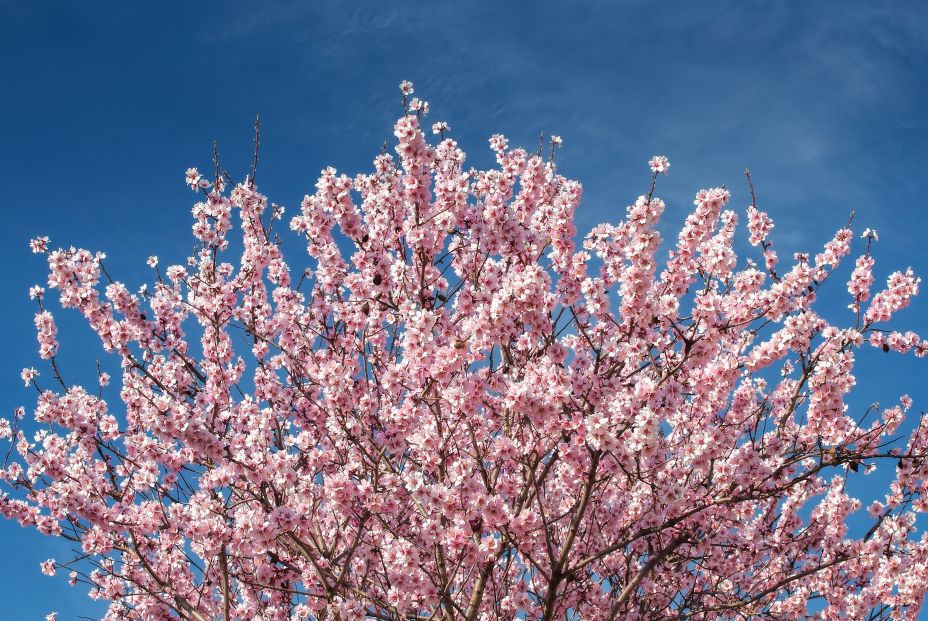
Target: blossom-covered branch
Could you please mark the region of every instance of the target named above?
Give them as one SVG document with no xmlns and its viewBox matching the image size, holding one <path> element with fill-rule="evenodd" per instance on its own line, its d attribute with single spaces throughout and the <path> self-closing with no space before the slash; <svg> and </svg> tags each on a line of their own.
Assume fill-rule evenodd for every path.
<svg viewBox="0 0 928 621">
<path fill-rule="evenodd" d="M 216 166 L 212 182 L 191 167 L 185 181 L 202 198 L 193 209 L 196 250 L 187 262 L 162 268 L 153 256 L 154 282 L 135 293 L 105 273 L 102 255 L 36 238 L 30 247 L 48 257 L 48 290 L 35 286 L 39 353 L 50 372 L 26 368 L 21 379 L 39 395 L 33 414 L 43 430 L 28 438 L 17 419 L 0 426 L 18 455 L 3 466 L 2 515 L 80 546 L 78 559 L 43 563 L 45 574 L 62 569 L 110 604 L 106 620 L 239 620 L 744 619 L 915 619 L 928 586 L 928 540 L 915 538 L 915 515 L 926 510 L 928 424 L 918 420 L 907 437 L 898 436 L 912 401 L 861 413 L 845 407 L 857 349 L 870 345 L 923 356 L 928 342 L 888 323 L 916 295 L 920 280 L 910 271 L 893 273 L 884 289 L 873 293 L 871 230 L 847 287 L 852 316 L 848 326 L 833 325 L 814 310 L 818 290 L 852 251 L 853 232 L 843 226 L 819 253 L 780 265 L 772 245 L 773 220 L 753 202 L 747 211 L 749 242 L 761 249 L 762 268 L 734 253 L 738 219 L 724 187 L 699 191 L 666 260 L 658 227 L 666 206 L 655 192 L 668 158 L 653 157 L 649 191 L 631 203 L 622 221 L 598 225 L 578 243 L 574 219 L 582 187 L 557 173 L 553 137 L 549 157 L 510 147 L 500 134 L 489 139 L 497 166 L 486 171 L 469 168 L 447 122 L 423 123 L 429 107 L 403 82 L 403 116 L 395 123 L 396 155 L 381 152 L 369 173 L 350 177 L 326 168 L 289 225 L 305 242 L 308 259 L 286 261 L 273 227 L 285 212 L 257 191 L 253 174 L 237 185 Z M 59 372 L 57 330 L 49 302 L 54 291 L 62 307 L 80 312 L 122 370 L 118 390 L 98 368 L 99 387 L 67 386 Z M 870 506 L 866 534 L 848 531 L 848 518 L 862 509 L 844 484 L 883 461 L 899 465 L 884 498 Z"/>
</svg>

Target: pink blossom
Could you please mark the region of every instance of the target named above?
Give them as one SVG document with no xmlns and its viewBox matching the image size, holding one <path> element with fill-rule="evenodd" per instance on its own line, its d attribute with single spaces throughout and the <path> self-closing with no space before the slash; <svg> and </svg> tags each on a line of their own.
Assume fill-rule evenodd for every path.
<svg viewBox="0 0 928 621">
<path fill-rule="evenodd" d="M 893 314 L 912 303 L 920 282 L 911 271 L 893 273 L 884 290 L 872 295 L 871 245 L 843 227 L 817 252 L 789 252 L 781 265 L 769 239 L 774 221 L 754 206 L 747 209 L 745 234 L 724 186 L 700 190 L 667 251 L 664 201 L 651 189 L 605 223 L 577 232 L 583 185 L 562 175 L 550 158 L 511 145 L 500 133 L 489 139 L 494 158 L 486 169 L 470 168 L 461 146 L 448 137 L 432 138 L 420 119 L 426 107 L 402 84 L 407 110 L 393 125 L 394 144 L 357 175 L 326 167 L 288 222 L 307 255 L 287 258 L 272 226 L 284 213 L 249 180 L 211 186 L 192 168 L 185 181 L 198 192 L 191 210 L 192 254 L 138 288 L 103 270 L 103 255 L 74 247 L 47 252 L 48 289 L 35 316 L 39 353 L 55 382 L 35 393 L 30 422 L 0 420 L 0 436 L 10 439 L 9 458 L 0 469 L 0 514 L 40 533 L 72 539 L 74 560 L 41 563 L 44 574 L 68 566 L 70 584 L 89 583 L 91 597 L 110 602 L 105 619 L 360 619 L 364 618 L 607 619 L 810 617 L 860 619 L 916 616 L 928 589 L 928 548 L 916 529 L 916 513 L 926 511 L 928 424 L 911 398 L 864 412 L 848 407 L 850 391 L 874 377 L 854 367 L 865 342 L 893 354 L 928 355 L 928 340 L 893 323 Z M 98 366 L 71 370 L 57 357 L 57 329 L 46 298 L 57 295 L 61 308 L 86 322 L 103 351 Z M 825 281 L 855 252 L 860 252 L 847 286 L 856 312 L 845 323 L 820 310 Z M 865 510 L 851 483 L 879 465 L 892 481 L 870 481 L 882 500 Z M 666 157 L 649 162 L 654 174 L 668 172 Z M 27 387 L 39 373 L 30 366 L 20 375 Z M 96 372 L 99 387 L 74 384 Z"/>
<path fill-rule="evenodd" d="M 508 140 L 504 136 L 500 134 L 496 134 L 490 138 L 490 143 L 491 149 L 497 152 L 501 152 L 505 151 L 508 145 Z"/>
<path fill-rule="evenodd" d="M 32 368 L 24 368 L 21 373 L 21 377 L 23 381 L 25 386 L 29 386 L 29 384 L 40 374 L 36 369 Z"/>
<path fill-rule="evenodd" d="M 193 190 L 201 189 L 209 187 L 209 184 L 203 177 L 196 168 L 188 168 L 186 172 L 186 182 Z"/>
<path fill-rule="evenodd" d="M 49 576 L 54 576 L 56 572 L 56 563 L 54 559 L 49 559 L 42 562 L 41 565 L 41 571 L 44 575 Z"/>
<path fill-rule="evenodd" d="M 412 112 L 416 112 L 426 116 L 429 112 L 429 103 L 414 97 L 409 103 L 409 110 Z"/>
<path fill-rule="evenodd" d="M 874 260 L 868 255 L 863 255 L 857 258 L 855 267 L 848 283 L 848 291 L 855 300 L 851 307 L 856 310 L 859 308 L 859 302 L 868 300 L 870 296 L 870 291 L 873 281 L 872 268 L 874 264 Z"/>
<path fill-rule="evenodd" d="M 872 300 L 870 306 L 866 312 L 865 317 L 868 322 L 879 322 L 888 321 L 895 313 L 908 305 L 912 297 L 917 295 L 921 278 L 916 277 L 910 268 L 903 272 L 896 271 L 888 277 L 887 288 L 875 295 Z"/>
<path fill-rule="evenodd" d="M 649 160 L 649 166 L 654 173 L 660 173 L 667 174 L 670 167 L 670 162 L 666 156 L 656 155 Z"/>
<path fill-rule="evenodd" d="M 46 253 L 48 250 L 49 237 L 45 236 L 42 236 L 31 239 L 29 243 L 31 251 L 34 253 Z"/>
<path fill-rule="evenodd" d="M 752 206 L 747 209 L 748 217 L 748 227 L 750 234 L 749 241 L 752 245 L 756 246 L 765 242 L 770 232 L 774 227 L 773 221 L 766 212 L 761 211 Z"/>
<path fill-rule="evenodd" d="M 40 357 L 47 359 L 53 357 L 57 350 L 57 328 L 50 312 L 46 311 L 41 311 L 35 315 L 34 323 L 37 330 L 37 338 L 40 346 L 39 351 Z"/>
</svg>

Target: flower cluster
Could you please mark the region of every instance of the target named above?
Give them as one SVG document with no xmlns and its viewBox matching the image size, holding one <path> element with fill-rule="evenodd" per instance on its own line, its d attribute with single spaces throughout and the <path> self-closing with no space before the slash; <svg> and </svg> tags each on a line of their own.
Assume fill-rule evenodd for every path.
<svg viewBox="0 0 928 621">
<path fill-rule="evenodd" d="M 48 291 L 33 286 L 39 354 L 52 372 L 23 369 L 21 379 L 38 394 L 33 416 L 42 430 L 28 437 L 17 419 L 0 423 L 15 456 L 0 469 L 0 514 L 44 533 L 68 537 L 81 549 L 79 559 L 40 564 L 45 575 L 68 567 L 71 584 L 87 583 L 92 597 L 110 602 L 106 621 L 404 619 L 790 619 L 841 619 L 915 619 L 928 589 L 928 544 L 915 535 L 915 514 L 928 511 L 928 422 L 898 441 L 912 401 L 863 413 L 847 408 L 857 350 L 867 342 L 896 352 L 928 353 L 928 341 L 886 323 L 915 297 L 920 281 L 911 271 L 896 272 L 872 299 L 871 231 L 848 284 L 857 322 L 835 326 L 813 310 L 818 288 L 852 251 L 853 234 L 844 227 L 817 254 L 797 254 L 792 264 L 780 268 L 770 240 L 774 221 L 754 206 L 747 209 L 747 232 L 767 271 L 735 255 L 739 219 L 726 188 L 701 189 L 665 260 L 660 249 L 664 202 L 655 195 L 659 175 L 670 168 L 666 156 L 650 160 L 652 191 L 631 201 L 622 220 L 595 226 L 578 245 L 574 216 L 583 188 L 561 174 L 550 156 L 511 147 L 502 134 L 490 138 L 494 167 L 473 170 L 443 122 L 431 125 L 439 144 L 429 144 L 411 82 L 402 83 L 405 111 L 394 127 L 395 150 L 378 155 L 370 172 L 351 177 L 327 167 L 289 224 L 309 256 L 287 262 L 273 226 L 283 215 L 252 183 L 208 183 L 194 167 L 185 176 L 200 201 L 193 207 L 195 250 L 186 261 L 162 267 L 141 294 L 108 277 L 101 254 L 73 248 L 49 250 L 47 237 L 32 239 L 31 250 L 48 255 Z M 63 382 L 51 296 L 81 314 L 114 360 L 90 391 Z M 844 483 L 885 461 L 894 465 L 895 478 L 881 501 L 864 511 Z M 862 537 L 847 528 L 851 519 L 867 524 Z"/>
</svg>

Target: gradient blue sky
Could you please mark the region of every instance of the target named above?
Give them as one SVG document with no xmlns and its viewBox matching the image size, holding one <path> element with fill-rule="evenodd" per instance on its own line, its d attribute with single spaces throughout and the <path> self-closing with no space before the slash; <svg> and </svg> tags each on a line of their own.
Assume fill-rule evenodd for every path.
<svg viewBox="0 0 928 621">
<path fill-rule="evenodd" d="M 760 203 L 778 222 L 773 238 L 784 259 L 797 249 L 815 251 L 855 210 L 858 231 L 867 226 L 878 229 L 877 277 L 909 265 L 926 275 L 928 167 L 928 7 L 922 2 L 453 2 L 78 2 L 67 0 L 0 0 L 0 116 L 2 120 L 0 260 L 5 268 L 0 324 L 6 353 L 0 360 L 0 412 L 35 401 L 19 380 L 20 368 L 37 364 L 29 286 L 44 280 L 44 263 L 28 252 L 27 239 L 45 233 L 56 243 L 106 251 L 110 270 L 136 288 L 150 272 L 143 262 L 150 253 L 177 262 L 192 246 L 189 209 L 194 198 L 182 181 L 187 166 L 209 167 L 212 142 L 218 139 L 225 166 L 238 177 L 247 170 L 254 113 L 263 115 L 263 146 L 257 184 L 271 199 L 293 210 L 327 164 L 351 174 L 367 170 L 401 109 L 397 83 L 409 78 L 432 107 L 431 119 L 450 121 L 453 135 L 477 164 L 489 162 L 486 137 L 498 131 L 533 149 L 540 131 L 564 137 L 559 168 L 586 187 L 577 225 L 583 233 L 597 222 L 618 219 L 628 203 L 647 190 L 647 159 L 656 152 L 670 156 L 673 167 L 658 189 L 669 205 L 664 231 L 673 234 L 699 188 L 726 184 L 738 209 L 750 202 L 741 171 L 752 168 Z M 102 607 L 58 578 L 40 576 L 37 563 L 51 556 L 67 557 L 67 547 L 0 521 L 0 597 L 3 619 L 39 619 L 56 609 L 63 621 L 98 615 Z M 852 404 L 890 403 L 907 390 L 919 411 L 928 408 L 927 362 L 869 351 L 861 356 Z M 92 382 L 96 343 L 78 318 L 58 313 L 67 379 Z M 928 300 L 922 299 L 900 317 L 900 326 L 928 331 Z M 837 315 L 846 301 L 842 296 L 831 310 Z M 829 290 L 841 297 L 843 280 Z"/>
</svg>

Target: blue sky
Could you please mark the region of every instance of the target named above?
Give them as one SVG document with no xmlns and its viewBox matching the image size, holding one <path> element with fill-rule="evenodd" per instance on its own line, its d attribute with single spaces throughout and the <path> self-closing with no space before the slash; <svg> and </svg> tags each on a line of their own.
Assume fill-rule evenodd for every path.
<svg viewBox="0 0 928 621">
<path fill-rule="evenodd" d="M 0 309 L 0 327 L 7 354 L 0 359 L 0 410 L 5 414 L 35 398 L 21 386 L 19 370 L 37 363 L 29 286 L 44 280 L 44 262 L 28 252 L 27 239 L 45 233 L 56 243 L 106 251 L 109 269 L 136 288 L 148 274 L 147 255 L 177 262 L 192 246 L 189 211 L 193 197 L 182 181 L 187 166 L 208 168 L 213 140 L 218 140 L 225 167 L 239 176 L 248 170 L 253 117 L 263 115 L 260 189 L 293 212 L 327 164 L 351 174 L 367 170 L 401 110 L 397 83 L 408 78 L 431 104 L 433 120 L 448 120 L 454 136 L 477 164 L 490 161 L 486 138 L 501 131 L 515 144 L 535 148 L 539 132 L 561 134 L 560 171 L 585 185 L 577 226 L 583 233 L 599 221 L 616 221 L 635 197 L 647 190 L 647 159 L 657 152 L 669 156 L 672 173 L 660 181 L 659 192 L 669 203 L 664 232 L 674 234 L 698 188 L 726 184 L 738 209 L 750 203 L 741 172 L 752 169 L 760 203 L 778 222 L 773 238 L 784 259 L 797 249 L 815 251 L 855 210 L 857 227 L 878 229 L 877 278 L 909 265 L 926 276 L 928 169 L 928 8 L 921 2 L 453 2 L 77 2 L 66 0 L 0 0 L 0 66 L 5 84 L 0 99 L 2 176 L 0 246 L 6 303 Z M 39 574 L 38 563 L 50 556 L 66 557 L 66 547 L 0 522 L 5 557 L 0 566 L 0 595 L 7 619 L 39 619 L 52 609 L 68 621 L 100 611 L 81 591 Z M 928 409 L 927 361 L 868 352 L 861 356 L 852 404 L 891 403 L 904 391 L 912 395 L 917 410 Z M 59 312 L 65 375 L 90 382 L 95 343 L 79 319 Z M 900 326 L 928 333 L 928 300 L 922 299 L 900 317 Z M 835 315 L 844 303 L 842 281 L 832 288 Z"/>
</svg>

